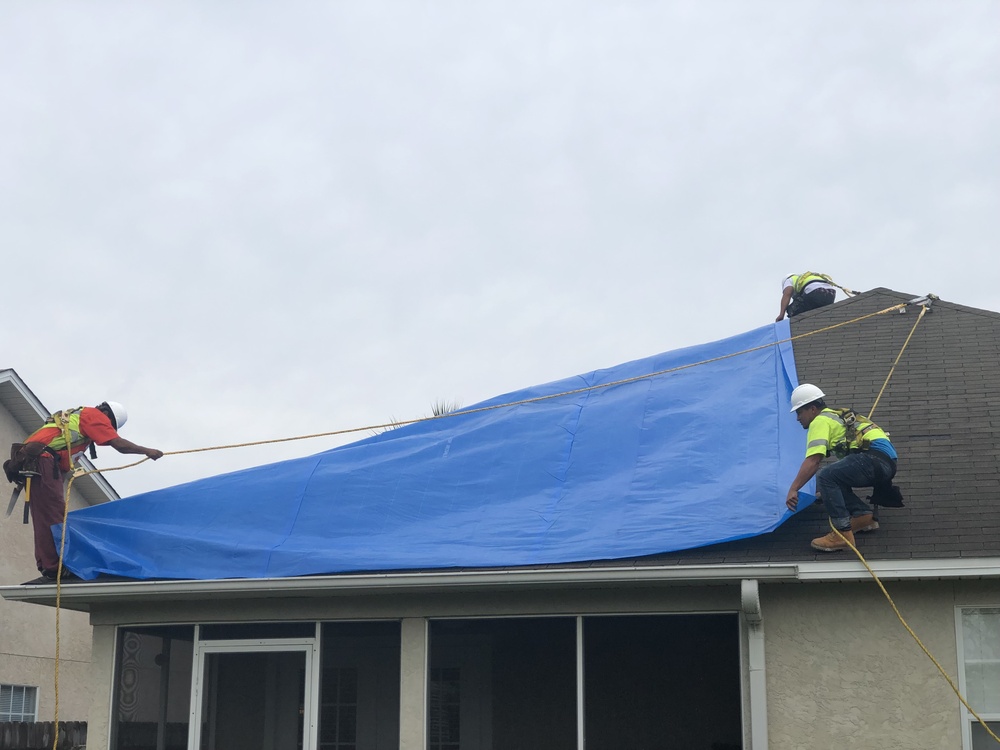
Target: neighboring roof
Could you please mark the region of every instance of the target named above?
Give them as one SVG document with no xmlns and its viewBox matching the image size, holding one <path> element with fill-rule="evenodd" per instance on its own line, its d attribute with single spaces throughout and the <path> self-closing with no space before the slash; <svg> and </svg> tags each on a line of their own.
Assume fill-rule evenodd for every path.
<svg viewBox="0 0 1000 750">
<path fill-rule="evenodd" d="M 74 512 L 69 517 L 65 563 L 86 580 L 103 573 L 140 579 L 195 579 L 281 577 L 375 570 L 561 564 L 574 561 L 650 554 L 741 538 L 773 530 L 787 515 L 783 492 L 800 465 L 801 430 L 787 406 L 795 374 L 785 321 L 716 342 L 667 353 L 501 396 L 442 419 L 413 424 L 319 454 L 210 478 L 133 497 L 126 502 Z"/>
<path fill-rule="evenodd" d="M 13 369 L 0 369 L 0 406 L 6 409 L 27 436 L 39 428 L 52 415 Z M 91 474 L 76 480 L 73 485 L 89 505 L 94 505 L 118 499 L 119 495 L 105 478 L 98 474 Z M 88 470 L 94 469 L 93 465 L 85 456 L 79 459 L 81 466 Z M 6 460 L 8 446 L 0 446 Z"/>
</svg>

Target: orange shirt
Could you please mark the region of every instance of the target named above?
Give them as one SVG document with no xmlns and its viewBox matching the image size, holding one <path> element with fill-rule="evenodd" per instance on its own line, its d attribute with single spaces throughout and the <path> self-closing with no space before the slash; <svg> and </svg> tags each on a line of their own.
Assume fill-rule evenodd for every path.
<svg viewBox="0 0 1000 750">
<path fill-rule="evenodd" d="M 106 445 L 119 436 L 108 417 L 95 407 L 84 407 L 80 413 L 80 433 L 88 439 L 87 443 L 73 447 L 73 454 L 76 455 L 85 451 L 90 442 L 100 445 Z M 62 434 L 58 427 L 42 427 L 29 437 L 26 442 L 35 442 L 42 443 L 47 446 Z M 57 452 L 60 457 L 60 464 L 65 472 L 70 468 L 69 456 L 67 450 L 61 450 Z"/>
</svg>

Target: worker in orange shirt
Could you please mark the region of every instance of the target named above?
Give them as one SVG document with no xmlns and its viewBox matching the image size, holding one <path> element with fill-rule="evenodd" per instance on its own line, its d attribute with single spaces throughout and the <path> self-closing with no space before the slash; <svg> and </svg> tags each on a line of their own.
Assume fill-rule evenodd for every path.
<svg viewBox="0 0 1000 750">
<path fill-rule="evenodd" d="M 12 460 L 15 465 L 29 467 L 33 470 L 29 505 L 34 535 L 34 547 L 37 566 L 44 579 L 55 580 L 58 572 L 59 559 L 51 529 L 53 525 L 63 523 L 65 483 L 72 470 L 74 458 L 94 444 L 110 446 L 121 454 L 139 454 L 156 461 L 163 456 L 163 451 L 138 445 L 120 436 L 117 431 L 125 424 L 127 413 L 124 406 L 114 401 L 106 401 L 95 407 L 81 407 L 60 412 L 29 437 Z"/>
</svg>

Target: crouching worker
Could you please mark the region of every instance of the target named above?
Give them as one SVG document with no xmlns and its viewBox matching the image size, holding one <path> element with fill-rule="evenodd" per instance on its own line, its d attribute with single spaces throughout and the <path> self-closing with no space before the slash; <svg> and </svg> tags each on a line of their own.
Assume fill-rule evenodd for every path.
<svg viewBox="0 0 1000 750">
<path fill-rule="evenodd" d="M 72 469 L 73 458 L 94 444 L 110 446 L 120 453 L 144 455 L 155 461 L 164 455 L 162 451 L 138 445 L 119 436 L 117 430 L 123 426 L 127 418 L 126 410 L 120 403 L 108 401 L 94 407 L 81 407 L 59 413 L 29 437 L 15 457 L 15 461 L 33 466 L 35 475 L 32 480 L 29 506 L 32 523 L 36 564 L 44 578 L 55 580 L 59 565 L 59 559 L 50 527 L 63 522 L 65 483 Z M 63 421 L 69 437 L 69 446 L 63 428 Z"/>
<path fill-rule="evenodd" d="M 791 409 L 807 433 L 806 455 L 787 493 L 786 506 L 794 512 L 798 504 L 798 491 L 816 474 L 819 492 L 834 527 L 854 545 L 854 533 L 876 530 L 878 526 L 869 507 L 854 492 L 853 488 L 889 485 L 895 475 L 897 454 L 886 433 L 871 421 L 849 409 L 831 409 L 826 406 L 824 393 L 815 385 L 803 384 L 795 388 L 791 396 Z M 819 551 L 832 552 L 846 549 L 847 545 L 837 533 L 832 532 L 811 541 L 812 548 Z M 820 470 L 821 461 L 832 453 L 840 458 Z"/>
</svg>

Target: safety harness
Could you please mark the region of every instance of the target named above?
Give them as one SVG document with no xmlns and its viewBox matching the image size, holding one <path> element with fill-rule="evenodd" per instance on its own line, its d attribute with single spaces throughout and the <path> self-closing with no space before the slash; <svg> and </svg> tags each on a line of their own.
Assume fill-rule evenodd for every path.
<svg viewBox="0 0 1000 750">
<path fill-rule="evenodd" d="M 795 298 L 801 298 L 807 285 L 814 282 L 822 282 L 833 286 L 842 291 L 848 296 L 855 296 L 856 292 L 840 285 L 835 282 L 829 275 L 810 271 L 795 276 L 792 285 L 793 294 Z"/>
<path fill-rule="evenodd" d="M 872 431 L 882 429 L 866 416 L 858 414 L 851 408 L 828 408 L 819 415 L 844 425 L 845 431 L 843 439 L 830 446 L 829 450 L 839 459 L 853 453 L 867 452 L 871 449 L 872 439 L 869 435 Z M 899 488 L 890 479 L 875 483 L 872 489 L 872 494 L 865 499 L 873 506 L 876 519 L 879 507 L 895 508 L 904 507 L 903 496 Z M 880 451 L 875 450 L 869 455 L 881 457 L 885 456 L 885 461 L 892 461 Z"/>
</svg>

